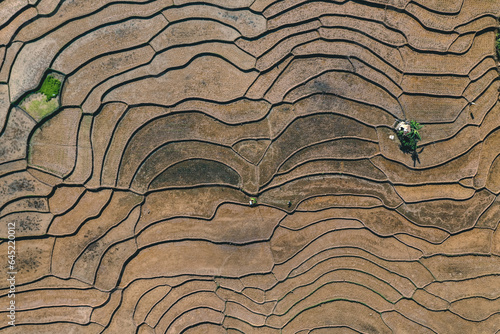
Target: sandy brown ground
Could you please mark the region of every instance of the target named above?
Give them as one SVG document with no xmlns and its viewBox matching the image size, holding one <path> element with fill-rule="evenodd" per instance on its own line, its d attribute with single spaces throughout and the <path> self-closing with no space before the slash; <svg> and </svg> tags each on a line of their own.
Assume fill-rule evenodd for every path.
<svg viewBox="0 0 500 334">
<path fill-rule="evenodd" d="M 117 333 L 262 333 L 499 333 L 500 327 L 500 107 L 498 103 L 500 83 L 494 46 L 500 2 L 496 0 L 368 0 L 364 1 L 246 0 L 67 1 L 5 0 L 0 3 L 0 255 L 3 273 L 0 283 L 0 332 L 5 333 Z M 47 70 L 64 74 L 59 111 L 37 122 L 15 105 L 39 85 Z M 417 160 L 400 150 L 392 128 L 397 119 L 413 119 L 424 125 Z M 9 298 L 8 226 L 15 226 L 15 297 Z M 9 324 L 9 301 L 15 300 L 15 327 Z M 251 196 L 258 204 L 249 206 Z"/>
</svg>

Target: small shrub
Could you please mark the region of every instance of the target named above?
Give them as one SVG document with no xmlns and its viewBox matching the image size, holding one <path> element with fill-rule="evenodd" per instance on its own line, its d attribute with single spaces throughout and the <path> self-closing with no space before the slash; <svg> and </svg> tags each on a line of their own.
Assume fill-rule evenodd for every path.
<svg viewBox="0 0 500 334">
<path fill-rule="evenodd" d="M 62 82 L 50 75 L 48 75 L 44 81 L 39 91 L 38 91 L 46 96 L 46 101 L 50 100 L 54 97 L 58 95 L 61 87 L 61 83 Z"/>
<path fill-rule="evenodd" d="M 412 119 L 409 123 L 411 129 L 407 132 L 400 130 L 396 130 L 397 135 L 400 142 L 400 147 L 403 152 L 408 153 L 414 153 L 417 149 L 417 143 L 422 139 L 418 131 L 422 128 L 422 125 Z"/>
<path fill-rule="evenodd" d="M 255 197 L 251 197 L 249 202 L 250 206 L 255 206 L 257 203 L 257 199 Z"/>
</svg>

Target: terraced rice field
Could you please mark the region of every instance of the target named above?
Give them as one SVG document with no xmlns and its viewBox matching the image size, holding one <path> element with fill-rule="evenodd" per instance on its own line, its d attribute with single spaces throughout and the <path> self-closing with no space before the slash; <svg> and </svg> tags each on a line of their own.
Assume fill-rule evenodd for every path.
<svg viewBox="0 0 500 334">
<path fill-rule="evenodd" d="M 499 75 L 495 44 L 500 8 L 499 0 L 358 0 L 316 1 L 294 0 L 119 0 L 3 0 L 0 5 L 0 259 L 4 274 L 0 283 L 0 331 L 4 333 L 41 334 L 277 333 L 422 333 L 500 333 L 500 136 Z M 423 126 L 417 154 L 402 153 L 393 128 L 397 120 L 416 120 Z M 40 87 L 48 75 L 60 79 L 61 89 L 56 97 L 45 96 Z M 8 240 L 15 225 L 15 264 L 9 271 Z M 15 268 L 15 298 L 9 298 L 12 283 L 4 278 Z M 15 299 L 15 327 L 8 308 Z"/>
</svg>

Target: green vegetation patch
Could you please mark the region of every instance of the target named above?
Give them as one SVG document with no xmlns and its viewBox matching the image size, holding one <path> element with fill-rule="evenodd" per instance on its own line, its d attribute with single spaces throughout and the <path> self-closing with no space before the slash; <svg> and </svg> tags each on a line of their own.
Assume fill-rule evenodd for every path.
<svg viewBox="0 0 500 334">
<path fill-rule="evenodd" d="M 39 91 L 37 92 L 44 94 L 46 97 L 46 101 L 50 100 L 58 95 L 61 87 L 61 81 L 50 75 L 48 75 L 44 81 Z"/>
<path fill-rule="evenodd" d="M 58 99 L 51 99 L 47 100 L 45 95 L 40 93 L 33 93 L 22 102 L 21 107 L 31 116 L 37 121 L 39 121 L 45 117 L 49 115 L 55 111 L 59 108 L 59 104 Z"/>
<path fill-rule="evenodd" d="M 418 142 L 421 138 L 419 131 L 422 127 L 422 125 L 412 119 L 410 122 L 401 122 L 405 124 L 400 123 L 396 131 L 398 138 L 400 141 L 400 147 L 403 152 L 408 153 L 412 153 L 416 151 Z"/>
<path fill-rule="evenodd" d="M 60 106 L 58 97 L 61 89 L 63 76 L 54 72 L 46 76 L 39 90 L 36 91 L 26 96 L 18 105 L 37 121 L 39 121 L 56 111 Z"/>
</svg>

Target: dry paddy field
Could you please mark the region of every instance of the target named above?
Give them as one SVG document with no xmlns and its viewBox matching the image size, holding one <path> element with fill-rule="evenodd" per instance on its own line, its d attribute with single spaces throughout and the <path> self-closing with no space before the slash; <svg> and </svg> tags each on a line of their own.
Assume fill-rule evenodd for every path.
<svg viewBox="0 0 500 334">
<path fill-rule="evenodd" d="M 208 334 L 267 334 L 388 333 L 490 334 L 500 333 L 500 82 L 495 44 L 500 0 L 196 0 L 5 0 L 0 3 L 0 330 L 1 334 L 161 334 L 165 333 Z M 414 120 L 423 125 L 417 151 L 403 153 L 394 127 L 397 120 Z"/>
</svg>

